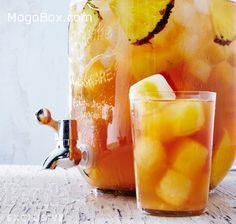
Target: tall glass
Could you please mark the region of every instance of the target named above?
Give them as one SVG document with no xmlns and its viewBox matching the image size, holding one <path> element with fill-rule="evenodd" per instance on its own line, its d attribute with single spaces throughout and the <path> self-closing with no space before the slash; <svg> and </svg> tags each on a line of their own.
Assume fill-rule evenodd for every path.
<svg viewBox="0 0 236 224">
<path fill-rule="evenodd" d="M 150 214 L 171 215 L 200 215 L 205 209 L 207 204 L 209 189 L 211 165 L 211 159 L 213 139 L 213 133 L 215 109 L 215 100 L 216 94 L 211 92 L 175 92 L 176 97 L 173 97 L 173 93 L 168 92 L 160 94 L 165 98 L 161 99 L 159 93 L 152 92 L 141 96 L 136 96 L 130 93 L 131 114 L 133 131 L 134 153 L 135 165 L 136 187 L 138 207 L 145 212 Z"/>
<path fill-rule="evenodd" d="M 69 30 L 70 95 L 70 111 L 71 119 L 78 119 L 79 144 L 90 144 L 94 160 L 90 168 L 82 171 L 90 183 L 96 188 L 134 191 L 135 187 L 133 164 L 133 158 L 128 96 L 129 88 L 132 84 L 144 78 L 157 73 L 163 74 L 174 91 L 200 90 L 217 92 L 218 96 L 214 141 L 211 186 L 216 186 L 223 178 L 233 162 L 236 145 L 236 43 L 234 36 L 236 20 L 236 4 L 226 0 L 166 0 L 162 1 L 152 0 L 73 0 L 71 6 L 71 15 L 77 18 L 71 22 Z M 168 4 L 163 10 L 155 9 L 160 2 Z M 160 14 L 164 17 L 160 20 L 154 17 Z M 152 9 L 157 11 L 151 13 Z"/>
</svg>

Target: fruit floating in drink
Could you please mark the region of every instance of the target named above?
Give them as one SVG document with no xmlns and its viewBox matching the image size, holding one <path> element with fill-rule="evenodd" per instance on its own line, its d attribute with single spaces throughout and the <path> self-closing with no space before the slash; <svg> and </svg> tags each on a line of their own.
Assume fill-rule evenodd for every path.
<svg viewBox="0 0 236 224">
<path fill-rule="evenodd" d="M 209 92 L 180 92 L 166 91 L 162 92 L 162 89 L 169 89 L 165 80 L 161 75 L 154 75 L 143 80 L 132 86 L 130 90 L 131 115 L 132 119 L 136 181 L 136 187 L 138 206 L 147 213 L 153 214 L 176 215 L 199 215 L 206 209 L 208 197 L 210 180 L 211 160 L 215 107 L 215 93 Z"/>
<path fill-rule="evenodd" d="M 78 129 L 79 143 L 89 145 L 94 159 L 91 167 L 82 170 L 86 178 L 95 188 L 134 191 L 135 187 L 133 164 L 133 148 L 131 135 L 130 112 L 128 93 L 130 86 L 142 79 L 158 73 L 162 74 L 174 91 L 210 91 L 217 92 L 216 116 L 211 179 L 211 187 L 218 185 L 229 169 L 235 158 L 236 138 L 236 33 L 236 5 L 233 1 L 221 0 L 161 0 L 74 0 L 71 5 L 71 14 L 75 19 L 71 21 L 69 31 L 70 95 L 70 118 L 78 120 Z M 206 123 L 206 115 L 210 102 L 177 102 L 166 108 L 166 113 L 171 114 L 176 111 L 175 116 L 169 116 L 173 120 L 168 120 L 168 114 L 163 118 L 167 123 L 180 122 L 182 118 L 182 111 L 187 114 L 184 126 L 163 127 L 160 131 L 160 139 L 167 141 L 177 136 L 185 139 L 185 135 L 192 135 L 199 132 L 204 133 L 202 128 Z M 193 121 L 188 120 L 188 110 L 193 110 L 197 120 Z M 168 176 L 179 176 L 179 171 L 170 171 Z M 198 136 L 192 140 L 199 142 Z"/>
</svg>

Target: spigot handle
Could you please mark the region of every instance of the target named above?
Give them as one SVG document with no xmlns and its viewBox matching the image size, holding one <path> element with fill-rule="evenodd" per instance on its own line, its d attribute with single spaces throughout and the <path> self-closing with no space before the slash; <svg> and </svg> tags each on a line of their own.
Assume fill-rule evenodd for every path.
<svg viewBox="0 0 236 224">
<path fill-rule="evenodd" d="M 56 131 L 58 131 L 58 122 L 52 118 L 51 113 L 48 109 L 44 108 L 42 109 L 41 109 L 35 114 L 40 124 L 49 126 L 55 130 Z"/>
</svg>

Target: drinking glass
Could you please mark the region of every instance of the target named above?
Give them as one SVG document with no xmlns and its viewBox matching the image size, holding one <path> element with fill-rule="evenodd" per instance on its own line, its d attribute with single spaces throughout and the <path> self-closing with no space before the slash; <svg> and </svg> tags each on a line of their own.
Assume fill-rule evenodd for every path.
<svg viewBox="0 0 236 224">
<path fill-rule="evenodd" d="M 135 174 L 137 198 L 138 207 L 144 212 L 150 214 L 177 216 L 199 215 L 206 209 L 208 199 L 211 164 L 215 108 L 216 93 L 212 92 L 153 92 L 138 95 L 130 94 L 132 129 L 134 148 Z"/>
</svg>

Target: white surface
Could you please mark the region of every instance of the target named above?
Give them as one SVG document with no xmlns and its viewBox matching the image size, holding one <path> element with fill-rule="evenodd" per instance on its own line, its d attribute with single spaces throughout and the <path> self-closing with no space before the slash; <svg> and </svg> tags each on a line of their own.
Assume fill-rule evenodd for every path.
<svg viewBox="0 0 236 224">
<path fill-rule="evenodd" d="M 39 14 L 43 12 L 50 14 L 60 14 L 66 16 L 68 13 L 69 1 L 63 0 L 19 0 L 0 0 L 0 164 L 41 164 L 44 157 L 54 148 L 54 132 L 45 127 L 39 126 L 35 120 L 34 114 L 39 109 L 44 106 L 51 109 L 56 118 L 64 118 L 68 116 L 68 72 L 67 49 L 67 31 L 68 27 L 67 23 L 34 23 L 30 25 L 23 23 L 8 23 L 8 13 L 27 14 Z"/>
<path fill-rule="evenodd" d="M 25 166 L 0 166 L 0 184 L 1 188 L 0 195 L 0 224 L 32 224 L 36 223 L 47 224 L 139 224 L 236 224 L 236 193 L 235 188 L 236 172 L 230 172 L 219 187 L 210 195 L 208 208 L 205 214 L 197 217 L 179 218 L 172 218 L 148 216 L 142 214 L 137 210 L 136 205 L 135 197 L 117 197 L 110 194 L 95 193 L 78 172 L 77 167 L 67 171 L 59 169 L 55 171 L 41 171 L 39 167 Z"/>
</svg>

